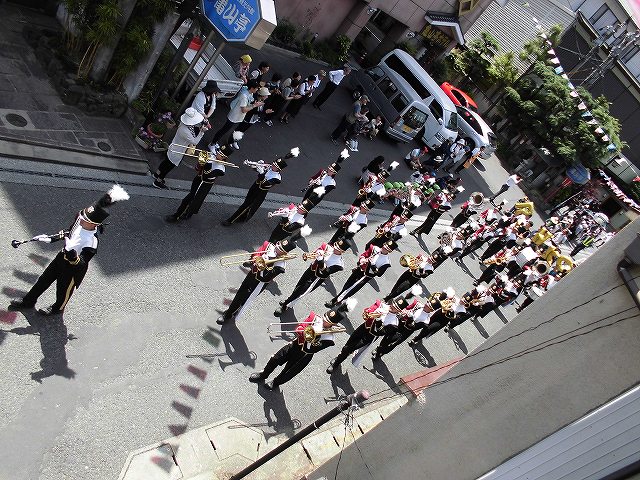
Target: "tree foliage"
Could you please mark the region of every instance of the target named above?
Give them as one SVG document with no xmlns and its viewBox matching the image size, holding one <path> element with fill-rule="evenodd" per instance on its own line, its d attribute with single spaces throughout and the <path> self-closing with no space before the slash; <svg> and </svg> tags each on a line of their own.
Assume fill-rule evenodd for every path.
<svg viewBox="0 0 640 480">
<path fill-rule="evenodd" d="M 498 54 L 500 47 L 498 41 L 489 32 L 481 32 L 480 37 L 471 41 L 462 49 L 454 49 L 449 56 L 449 61 L 451 68 L 459 74 L 470 78 L 475 82 L 479 84 L 484 84 L 490 81 L 489 69 L 493 63 L 494 57 Z"/>
<path fill-rule="evenodd" d="M 515 128 L 524 132 L 537 147 L 545 147 L 555 156 L 568 165 L 580 162 L 589 167 L 595 167 L 607 154 L 607 142 L 603 142 L 594 131 L 598 126 L 587 122 L 591 119 L 582 116 L 583 111 L 578 109 L 578 101 L 570 95 L 571 90 L 566 80 L 555 73 L 552 68 L 540 62 L 536 62 L 531 69 L 531 73 L 510 87 L 506 88 L 502 103 L 503 110 Z M 621 148 L 621 142 L 619 137 L 620 127 L 618 120 L 610 115 L 608 103 L 605 97 L 593 98 L 589 92 L 582 88 L 577 88 L 580 97 L 615 145 Z"/>
<path fill-rule="evenodd" d="M 540 36 L 537 36 L 524 44 L 523 49 L 520 53 L 520 59 L 524 61 L 528 61 L 532 64 L 536 62 L 545 62 L 548 57 L 547 52 L 550 49 L 546 41 L 550 41 L 553 48 L 558 45 L 560 41 L 564 27 L 559 24 L 554 24 L 546 34 L 546 39 Z"/>
<path fill-rule="evenodd" d="M 520 74 L 514 64 L 514 53 L 510 51 L 508 52 L 501 53 L 495 56 L 492 63 L 487 70 L 488 77 L 492 83 L 496 84 L 501 87 L 510 86 L 514 84 Z"/>
</svg>

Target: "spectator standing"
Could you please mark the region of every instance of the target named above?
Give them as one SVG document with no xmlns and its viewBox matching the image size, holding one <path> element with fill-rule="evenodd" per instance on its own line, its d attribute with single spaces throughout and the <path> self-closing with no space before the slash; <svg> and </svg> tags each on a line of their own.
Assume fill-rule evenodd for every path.
<svg viewBox="0 0 640 480">
<path fill-rule="evenodd" d="M 286 103 L 294 98 L 295 94 L 295 87 L 292 87 L 292 78 L 288 78 L 279 82 L 279 86 L 275 89 L 272 92 L 268 99 L 267 108 L 272 111 L 266 114 L 264 119 L 266 124 L 270 127 L 273 125 L 273 119 L 282 109 Z"/>
<path fill-rule="evenodd" d="M 367 118 L 366 115 L 361 115 L 361 111 L 362 107 L 368 105 L 369 99 L 366 95 L 362 95 L 358 100 L 354 102 L 349 113 L 345 114 L 337 127 L 331 134 L 331 139 L 335 145 L 339 137 L 341 137 L 348 129 L 353 127 L 358 119 L 364 119 L 361 117 Z"/>
<path fill-rule="evenodd" d="M 208 120 L 214 112 L 216 108 L 216 100 L 221 91 L 218 86 L 216 81 L 212 80 L 208 80 L 204 87 L 202 89 L 195 97 L 192 103 L 191 107 L 204 116 L 206 124 Z"/>
<path fill-rule="evenodd" d="M 180 118 L 180 124 L 172 142 L 167 152 L 167 156 L 159 166 L 156 172 L 152 174 L 154 180 L 153 187 L 161 189 L 167 189 L 164 178 L 174 168 L 180 164 L 189 145 L 196 146 L 206 130 L 206 126 L 204 126 L 204 116 L 190 106 Z"/>
<path fill-rule="evenodd" d="M 236 129 L 236 131 L 245 132 L 254 124 L 260 121 L 261 116 L 263 119 L 265 115 L 273 111 L 265 106 L 270 93 L 268 88 L 263 86 L 258 89 L 254 96 L 257 103 L 262 104 L 250 113 L 252 114 L 245 116 L 244 119 Z"/>
<path fill-rule="evenodd" d="M 485 146 L 481 146 L 475 149 L 472 154 L 467 160 L 463 161 L 455 168 L 454 173 L 458 174 L 464 169 L 468 168 L 483 154 L 486 147 Z"/>
<path fill-rule="evenodd" d="M 299 112 L 301 108 L 308 100 L 312 92 L 313 85 L 316 80 L 316 76 L 312 75 L 307 77 L 305 81 L 300 83 L 296 90 L 296 94 L 287 106 L 285 111 L 281 117 L 280 121 L 284 123 L 289 123 L 289 119 L 296 116 Z"/>
<path fill-rule="evenodd" d="M 240 56 L 234 67 L 235 74 L 238 79 L 241 79 L 244 84 L 247 84 L 249 79 L 250 65 L 252 59 L 250 55 L 246 54 Z"/>
<path fill-rule="evenodd" d="M 248 78 L 256 80 L 260 86 L 266 86 L 266 75 L 270 69 L 270 65 L 264 61 L 259 63 L 258 69 L 251 71 Z"/>
<path fill-rule="evenodd" d="M 259 84 L 254 80 L 250 80 L 247 85 L 240 90 L 236 97 L 231 101 L 229 113 L 227 115 L 227 120 L 223 126 L 215 133 L 209 145 L 214 145 L 227 133 L 232 133 L 241 123 L 244 120 L 247 113 L 264 105 L 264 102 L 253 102 L 253 95 L 259 90 Z"/>
<path fill-rule="evenodd" d="M 351 69 L 349 65 L 345 64 L 341 70 L 335 70 L 328 73 L 329 80 L 320 94 L 318 95 L 312 105 L 319 110 L 322 105 L 328 99 L 338 86 L 345 76 L 349 75 Z"/>
<path fill-rule="evenodd" d="M 489 198 L 490 202 L 493 204 L 496 198 L 500 195 L 505 192 L 510 188 L 518 184 L 523 179 L 519 175 L 515 174 L 508 177 L 505 182 L 501 187 L 498 192 L 497 192 Z"/>
<path fill-rule="evenodd" d="M 444 171 L 447 171 L 460 161 L 466 152 L 465 145 L 466 147 L 466 141 L 461 138 L 455 142 L 451 145 L 444 159 L 442 167 Z"/>
</svg>

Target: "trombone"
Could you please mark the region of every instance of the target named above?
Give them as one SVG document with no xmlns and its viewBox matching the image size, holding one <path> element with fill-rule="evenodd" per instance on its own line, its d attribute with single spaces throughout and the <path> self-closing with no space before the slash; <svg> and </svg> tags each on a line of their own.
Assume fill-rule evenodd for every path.
<svg viewBox="0 0 640 480">
<path fill-rule="evenodd" d="M 255 251 L 257 252 L 245 252 L 247 253 L 229 255 L 221 257 L 219 260 L 221 266 L 229 266 L 242 264 L 250 262 L 260 271 L 267 269 L 272 269 L 271 265 L 279 261 L 283 261 L 293 259 L 298 256 L 295 254 L 288 254 L 271 259 L 265 259 L 261 256 L 264 252 Z"/>
<path fill-rule="evenodd" d="M 227 166 L 235 168 L 239 168 L 239 166 L 230 162 L 222 160 L 218 160 L 215 155 L 208 151 L 200 149 L 194 148 L 188 145 L 172 144 L 178 147 L 182 147 L 188 149 L 184 152 L 169 150 L 173 153 L 177 153 L 192 157 L 197 158 L 199 163 L 203 164 L 209 161 L 212 161 L 221 165 Z M 194 153 L 187 153 L 191 148 Z"/>
<path fill-rule="evenodd" d="M 309 342 L 315 345 L 319 344 L 320 336 L 326 334 L 342 333 L 346 332 L 346 328 L 341 326 L 335 326 L 328 329 L 316 332 L 312 325 L 308 325 L 303 329 L 302 334 L 305 342 Z M 277 322 L 275 323 L 271 323 L 267 329 L 268 333 L 299 333 L 294 330 L 280 330 L 276 332 L 273 332 L 269 329 L 273 326 L 280 325 L 287 325 L 292 323 L 298 325 L 298 322 L 289 322 L 281 323 Z"/>
</svg>

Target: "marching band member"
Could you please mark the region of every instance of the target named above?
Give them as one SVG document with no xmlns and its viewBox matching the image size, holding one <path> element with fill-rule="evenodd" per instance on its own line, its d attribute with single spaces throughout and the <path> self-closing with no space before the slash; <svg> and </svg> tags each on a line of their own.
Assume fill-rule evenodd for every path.
<svg viewBox="0 0 640 480">
<path fill-rule="evenodd" d="M 438 219 L 447 211 L 451 209 L 450 196 L 448 190 L 441 190 L 439 194 L 429 202 L 431 210 L 422 224 L 409 233 L 416 238 L 424 234 L 429 234 Z"/>
<path fill-rule="evenodd" d="M 434 270 L 430 256 L 421 253 L 408 260 L 406 271 L 402 273 L 392 288 L 388 295 L 384 297 L 384 301 L 387 302 L 416 286 L 419 281 L 429 276 Z M 403 259 L 401 256 L 401 265 Z"/>
<path fill-rule="evenodd" d="M 377 228 L 375 236 L 366 245 L 367 250 L 372 245 L 380 247 L 386 242 L 390 240 L 398 241 L 406 235 L 408 231 L 405 224 L 414 214 L 408 209 L 404 209 L 400 215 L 392 215 L 390 219 Z"/>
<path fill-rule="evenodd" d="M 462 313 L 464 307 L 461 304 L 459 299 L 455 296 L 455 292 L 453 288 L 449 287 L 441 292 L 436 292 L 432 294 L 425 303 L 422 309 L 418 311 L 414 311 L 413 319 L 415 324 L 414 331 L 420 330 L 419 334 L 409 341 L 409 345 L 414 346 L 418 344 L 423 338 L 428 338 L 444 327 L 451 321 L 453 321 L 458 313 Z"/>
<path fill-rule="evenodd" d="M 252 265 L 251 270 L 247 275 L 238 289 L 234 298 L 229 306 L 217 320 L 216 323 L 221 325 L 233 319 L 238 319 L 241 315 L 243 311 L 265 288 L 270 283 L 280 274 L 285 272 L 286 262 L 287 255 L 298 246 L 295 242 L 288 240 L 283 240 L 274 244 L 265 241 L 262 246 L 252 257 Z M 270 263 L 265 268 L 261 268 L 260 263 L 265 261 Z"/>
<path fill-rule="evenodd" d="M 233 145 L 229 144 L 216 149 L 215 146 L 210 147 L 212 156 L 208 157 L 207 161 L 199 166 L 198 172 L 192 182 L 190 192 L 185 196 L 180 205 L 174 214 L 166 216 L 165 220 L 170 223 L 174 223 L 180 220 L 188 220 L 192 215 L 197 214 L 217 178 L 225 175 L 226 169 L 225 165 L 216 161 L 225 161 L 234 151 Z M 240 140 L 243 134 L 240 132 L 233 132 L 234 141 Z"/>
<path fill-rule="evenodd" d="M 502 272 L 514 258 L 517 250 L 515 247 L 509 248 L 506 247 L 491 257 L 482 261 L 487 267 L 486 268 L 478 279 L 473 282 L 474 286 L 476 286 L 482 283 L 489 283 L 495 276 L 498 272 Z"/>
<path fill-rule="evenodd" d="M 318 315 L 313 312 L 297 326 L 295 332 L 296 338 L 281 348 L 270 357 L 262 371 L 251 374 L 249 381 L 255 383 L 265 381 L 272 372 L 279 366 L 284 366 L 280 373 L 270 382 L 266 383 L 265 387 L 270 390 L 278 390 L 278 387 L 292 379 L 306 367 L 312 359 L 314 354 L 335 345 L 333 328 L 346 319 L 346 313 L 352 311 L 358 301 L 354 299 L 344 305 L 338 306 L 328 311 L 323 315 Z"/>
<path fill-rule="evenodd" d="M 455 259 L 459 263 L 464 257 L 474 252 L 484 244 L 492 239 L 496 236 L 496 227 L 486 223 L 480 226 L 466 239 L 465 245 L 460 253 Z"/>
<path fill-rule="evenodd" d="M 366 351 L 370 348 L 377 337 L 382 337 L 393 332 L 397 329 L 398 321 L 398 315 L 407 307 L 408 303 L 406 299 L 400 298 L 390 304 L 378 300 L 372 305 L 363 311 L 363 316 L 364 322 L 353 331 L 338 356 L 331 360 L 326 372 L 331 375 L 350 354 L 359 350 L 352 361 L 355 364 L 366 355 Z"/>
<path fill-rule="evenodd" d="M 305 237 L 311 234 L 311 228 L 305 225 L 306 217 L 310 211 L 316 204 L 309 199 L 305 199 L 297 206 L 293 203 L 286 207 L 281 208 L 273 212 L 268 213 L 269 218 L 277 216 L 283 217 L 281 221 L 277 225 L 272 232 L 268 241 L 272 243 L 282 240 L 291 236 L 298 232 L 300 233 L 296 237 Z"/>
<path fill-rule="evenodd" d="M 486 295 L 488 288 L 482 285 L 478 285 L 468 292 L 462 295 L 460 301 L 461 305 L 465 308 L 465 312 L 459 313 L 449 322 L 448 326 L 444 328 L 445 332 L 461 324 L 470 318 L 475 317 L 479 314 L 486 303 L 492 303 L 493 299 L 490 295 Z"/>
<path fill-rule="evenodd" d="M 130 199 L 127 193 L 120 185 L 115 185 L 94 204 L 78 212 L 74 221 L 68 230 L 63 230 L 53 235 L 40 235 L 34 238 L 45 243 L 51 243 L 57 241 L 64 240 L 64 247 L 49 264 L 26 295 L 21 300 L 12 300 L 8 308 L 13 311 L 34 308 L 38 298 L 56 281 L 56 301 L 50 306 L 38 311 L 44 315 L 53 315 L 62 313 L 74 291 L 79 287 L 85 276 L 88 269 L 89 262 L 97 252 L 98 246 L 98 233 L 102 233 L 104 220 L 110 215 L 107 208 L 117 202 Z"/>
<path fill-rule="evenodd" d="M 294 158 L 299 155 L 299 148 L 295 147 L 283 158 L 279 158 L 271 164 L 265 164 L 262 160 L 251 163 L 245 160 L 245 163 L 257 171 L 259 175 L 257 181 L 251 186 L 243 203 L 231 217 L 221 223 L 224 226 L 229 226 L 237 222 L 246 222 L 252 217 L 264 201 L 270 189 L 282 181 L 281 172 L 287 165 L 286 159 Z"/>
<path fill-rule="evenodd" d="M 285 300 L 280 302 L 280 309 L 274 312 L 274 316 L 279 316 L 294 305 L 299 299 L 318 288 L 332 275 L 344 269 L 343 253 L 350 247 L 350 240 L 345 239 L 341 239 L 331 244 L 324 243 L 310 254 L 304 254 L 302 258 L 313 258 L 312 262 L 308 269 L 304 272 L 294 288 L 290 296 Z"/>
<path fill-rule="evenodd" d="M 475 193 L 462 205 L 461 210 L 453 219 L 450 226 L 454 228 L 458 228 L 470 220 L 471 216 L 479 212 L 477 211 L 482 204 L 483 200 L 483 195 L 479 193 Z"/>
<path fill-rule="evenodd" d="M 381 247 L 372 246 L 360 255 L 358 259 L 358 265 L 353 269 L 352 273 L 345 283 L 340 293 L 324 305 L 329 308 L 344 301 L 356 293 L 372 279 L 376 277 L 380 277 L 386 272 L 390 265 L 389 254 L 398 247 L 396 241 L 388 241 Z"/>
<path fill-rule="evenodd" d="M 519 293 L 516 287 L 509 279 L 506 275 L 498 275 L 487 289 L 483 296 L 484 302 L 475 314 L 475 318 L 483 318 L 498 307 L 516 298 Z"/>
<path fill-rule="evenodd" d="M 338 160 L 330 165 L 325 169 L 323 169 L 310 178 L 308 185 L 303 191 L 305 191 L 303 200 L 308 198 L 315 194 L 318 198 L 318 200 L 313 202 L 317 204 L 331 191 L 336 188 L 336 184 L 335 177 L 341 168 L 341 162 L 349 156 L 347 149 L 344 149 L 340 154 Z"/>
<path fill-rule="evenodd" d="M 369 199 L 365 199 L 358 205 L 352 205 L 346 213 L 340 216 L 338 220 L 330 226 L 337 226 L 337 230 L 329 241 L 330 244 L 341 238 L 352 239 L 355 235 L 358 232 L 366 227 L 368 223 L 368 218 L 367 216 L 370 210 L 375 206 L 373 201 Z"/>
<path fill-rule="evenodd" d="M 561 272 L 551 271 L 550 272 L 540 277 L 526 286 L 524 292 L 525 298 L 516 309 L 516 312 L 519 313 L 529 305 L 534 302 L 535 299 L 540 297 L 550 289 L 557 284 L 557 283 L 562 277 Z"/>
<path fill-rule="evenodd" d="M 396 300 L 391 304 L 399 305 L 407 305 L 395 315 L 397 318 L 397 328 L 394 330 L 388 330 L 381 340 L 379 345 L 372 353 L 372 359 L 374 362 L 380 360 L 382 356 L 388 354 L 396 347 L 403 342 L 415 331 L 413 317 L 414 310 L 422 308 L 422 304 L 415 300 L 409 304 L 406 298 Z M 412 290 L 411 294 L 421 295 L 422 290 L 419 286 L 416 290 Z"/>
</svg>

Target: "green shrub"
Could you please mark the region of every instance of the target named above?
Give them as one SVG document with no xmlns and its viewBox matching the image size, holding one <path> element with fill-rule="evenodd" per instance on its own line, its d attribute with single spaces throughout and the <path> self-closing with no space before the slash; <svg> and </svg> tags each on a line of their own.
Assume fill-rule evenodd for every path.
<svg viewBox="0 0 640 480">
<path fill-rule="evenodd" d="M 286 44 L 293 42 L 296 37 L 298 32 L 298 28 L 293 24 L 286 19 L 282 19 L 274 29 L 272 33 L 272 37 Z"/>
<path fill-rule="evenodd" d="M 345 35 L 339 35 L 336 39 L 337 52 L 337 57 L 338 63 L 343 63 L 347 61 L 349 57 L 349 52 L 352 42 L 350 38 Z"/>
</svg>

